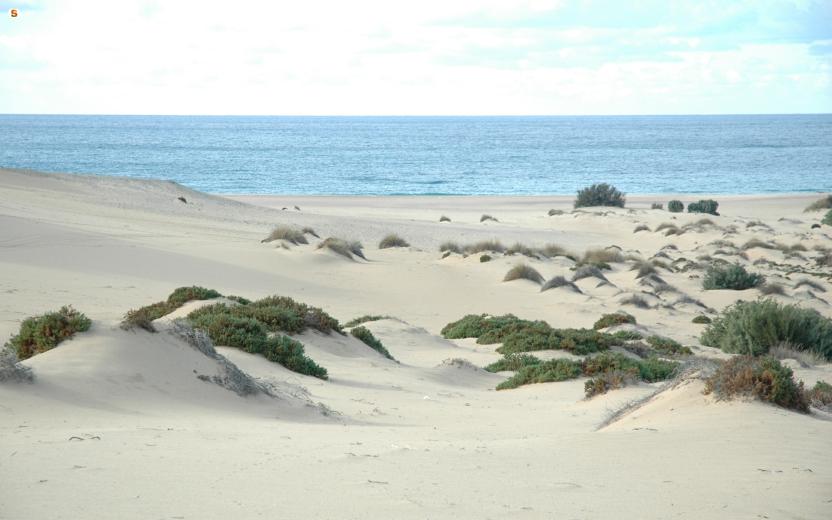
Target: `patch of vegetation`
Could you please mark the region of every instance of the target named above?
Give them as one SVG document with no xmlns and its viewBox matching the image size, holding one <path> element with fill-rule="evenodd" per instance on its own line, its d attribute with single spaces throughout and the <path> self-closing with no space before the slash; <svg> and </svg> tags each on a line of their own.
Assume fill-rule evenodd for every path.
<svg viewBox="0 0 832 520">
<path fill-rule="evenodd" d="M 492 258 L 491 256 L 487 254 L 482 254 L 479 259 L 480 263 L 484 263 L 488 262 L 492 260 Z"/>
<path fill-rule="evenodd" d="M 593 265 L 602 269 L 609 269 L 609 264 L 622 262 L 624 261 L 624 257 L 618 249 L 612 248 L 607 248 L 603 249 L 590 249 L 586 251 L 579 261 L 579 265 Z"/>
<path fill-rule="evenodd" d="M 127 311 L 121 323 L 121 329 L 128 330 L 137 327 L 150 332 L 157 332 L 152 322 L 174 311 L 189 301 L 198 300 L 207 300 L 222 297 L 222 294 L 215 290 L 197 286 L 181 287 L 174 290 L 165 301 L 158 302 L 136 309 Z M 229 299 L 235 298 L 248 301 L 239 297 L 229 297 Z"/>
<path fill-rule="evenodd" d="M 623 193 L 618 190 L 613 186 L 606 183 L 598 183 L 582 189 L 577 192 L 577 197 L 574 203 L 574 208 L 600 206 L 624 207 L 625 203 L 625 197 Z"/>
<path fill-rule="evenodd" d="M 548 212 L 548 216 L 553 216 L 560 215 L 564 214 L 564 211 L 557 209 L 550 209 Z"/>
<path fill-rule="evenodd" d="M 705 315 L 698 315 L 692 319 L 692 323 L 701 324 L 709 324 L 712 322 L 711 318 Z"/>
<path fill-rule="evenodd" d="M 719 216 L 719 214 L 717 211 L 719 205 L 717 201 L 708 199 L 709 200 L 701 200 L 697 202 L 688 204 L 688 213 L 705 213 Z"/>
<path fill-rule="evenodd" d="M 14 350 L 19 360 L 25 360 L 37 354 L 50 350 L 63 341 L 69 339 L 77 333 L 89 330 L 92 322 L 82 313 L 69 306 L 63 306 L 57 311 L 49 312 L 43 315 L 26 318 L 21 324 L 18 334 L 11 337 L 8 343 Z"/>
<path fill-rule="evenodd" d="M 673 213 L 679 213 L 684 211 L 684 205 L 681 201 L 677 200 L 671 200 L 668 204 L 668 211 L 669 211 Z"/>
<path fill-rule="evenodd" d="M 776 248 L 774 244 L 767 242 L 761 240 L 756 238 L 753 238 L 748 240 L 744 245 L 743 243 L 742 249 L 746 250 L 755 248 L 774 249 Z"/>
<path fill-rule="evenodd" d="M 808 412 L 808 403 L 801 383 L 795 383 L 792 370 L 784 366 L 775 358 L 768 356 L 761 357 L 745 356 L 738 356 L 722 363 L 713 375 L 706 380 L 705 392 L 715 394 L 718 399 L 732 399 L 738 396 L 748 396 L 786 408 L 805 413 Z"/>
<path fill-rule="evenodd" d="M 320 238 L 313 228 L 309 227 L 303 227 L 301 231 L 305 234 L 307 234 L 311 235 L 316 238 Z"/>
<path fill-rule="evenodd" d="M 641 231 L 651 231 L 649 227 L 645 224 L 638 224 L 634 229 L 633 233 L 637 233 Z"/>
<path fill-rule="evenodd" d="M 659 203 L 655 202 L 651 204 L 651 209 L 656 210 L 663 210 L 664 208 L 663 203 Z"/>
<path fill-rule="evenodd" d="M 396 234 L 388 234 L 380 241 L 379 245 L 379 249 L 383 249 L 397 247 L 408 247 L 411 245 L 404 239 Z"/>
<path fill-rule="evenodd" d="M 703 289 L 708 290 L 726 289 L 735 290 L 743 290 L 759 286 L 765 281 L 765 277 L 757 273 L 748 273 L 745 268 L 738 264 L 734 264 L 727 266 L 711 266 L 708 270 L 703 280 Z"/>
<path fill-rule="evenodd" d="M 505 246 L 500 242 L 496 240 L 486 240 L 467 245 L 462 249 L 465 254 L 473 254 L 486 252 L 499 253 L 504 253 L 506 250 Z"/>
<path fill-rule="evenodd" d="M 521 263 L 510 269 L 506 274 L 503 280 L 505 282 L 521 279 L 525 279 L 541 285 L 544 281 L 544 279 L 538 271 L 529 265 Z"/>
<path fill-rule="evenodd" d="M 353 319 L 343 325 L 344 328 L 350 328 L 358 326 L 368 322 L 377 321 L 385 319 L 391 319 L 394 317 L 387 315 L 365 315 Z"/>
<path fill-rule="evenodd" d="M 283 240 L 295 245 L 302 244 L 308 244 L 308 241 L 303 231 L 286 226 L 278 226 L 272 230 L 272 232 L 266 238 L 261 241 L 261 243 L 265 243 L 277 240 Z"/>
<path fill-rule="evenodd" d="M 749 302 L 737 302 L 723 311 L 703 332 L 700 340 L 703 345 L 719 348 L 725 352 L 755 355 L 765 354 L 772 346 L 787 342 L 799 350 L 812 351 L 828 360 L 832 358 L 832 321 L 814 310 L 793 305 L 782 305 L 772 300 L 766 299 Z"/>
<path fill-rule="evenodd" d="M 492 216 L 487 214 L 483 214 L 480 219 L 480 222 L 490 221 L 499 222 L 497 221 L 499 220 Z"/>
<path fill-rule="evenodd" d="M 576 354 L 585 354 L 605 350 L 620 341 L 615 336 L 588 329 L 554 329 L 545 322 L 524 320 L 508 314 L 503 316 L 468 315 L 457 321 L 448 324 L 441 331 L 442 335 L 448 339 L 477 338 L 478 344 L 490 344 L 503 343 L 496 351 L 504 354 L 555 349 L 567 350 Z"/>
<path fill-rule="evenodd" d="M 348 241 L 334 237 L 330 237 L 318 244 L 317 249 L 321 249 L 325 248 L 349 259 L 353 259 L 353 256 L 356 256 L 365 260 L 367 260 L 363 252 L 363 247 L 359 241 Z"/>
<path fill-rule="evenodd" d="M 582 279 L 592 277 L 597 278 L 604 281 L 608 281 L 607 279 L 598 267 L 593 265 L 585 265 L 577 268 L 574 273 L 572 279 L 573 282 Z"/>
<path fill-rule="evenodd" d="M 826 292 L 826 289 L 819 283 L 809 279 L 803 278 L 797 282 L 794 286 L 795 290 L 803 286 L 807 286 L 819 292 Z"/>
<path fill-rule="evenodd" d="M 634 294 L 630 294 L 632 295 L 626 297 L 619 301 L 620 304 L 625 305 L 632 305 L 642 309 L 650 309 L 650 304 L 646 299 L 641 296 Z"/>
<path fill-rule="evenodd" d="M 611 334 L 616 339 L 624 342 L 629 341 L 634 341 L 639 340 L 643 338 L 642 334 L 636 331 L 632 330 L 620 330 Z"/>
<path fill-rule="evenodd" d="M 485 370 L 490 372 L 511 371 L 516 371 L 521 369 L 522 367 L 540 364 L 543 361 L 534 356 L 527 354 L 514 353 L 512 354 L 508 354 L 499 360 L 485 367 Z"/>
<path fill-rule="evenodd" d="M 591 378 L 586 381 L 584 388 L 586 398 L 588 399 L 598 395 L 604 394 L 612 390 L 622 388 L 637 381 L 637 377 L 633 371 L 615 370 L 611 370 Z"/>
<path fill-rule="evenodd" d="M 622 324 L 636 324 L 636 318 L 628 313 L 621 311 L 619 312 L 604 314 L 593 324 L 593 329 L 598 330 Z"/>
<path fill-rule="evenodd" d="M 450 241 L 446 241 L 440 245 L 439 250 L 440 252 L 451 253 L 462 254 L 462 248 L 458 243 Z"/>
<path fill-rule="evenodd" d="M 824 381 L 817 381 L 814 387 L 806 392 L 806 397 L 811 405 L 824 410 L 829 411 L 832 407 L 832 386 Z"/>
<path fill-rule="evenodd" d="M 656 227 L 655 232 L 659 232 L 664 231 L 664 236 L 678 235 L 683 233 L 683 231 L 679 229 L 677 225 L 670 223 L 665 222 Z"/>
<path fill-rule="evenodd" d="M 832 195 L 828 195 L 814 202 L 807 206 L 804 212 L 819 211 L 825 209 L 832 209 Z"/>
<path fill-rule="evenodd" d="M 672 339 L 656 335 L 653 335 L 646 338 L 647 343 L 656 351 L 662 354 L 670 356 L 691 355 L 692 353 L 691 349 Z"/>
<path fill-rule="evenodd" d="M 514 376 L 499 384 L 495 389 L 499 390 L 513 389 L 523 385 L 540 383 L 566 381 L 564 380 L 574 379 L 581 376 L 581 366 L 579 362 L 573 361 L 566 359 L 554 359 L 534 364 L 528 365 L 520 367 Z"/>
<path fill-rule="evenodd" d="M 350 329 L 350 334 L 364 343 L 371 348 L 390 360 L 395 360 L 389 352 L 378 339 L 374 336 L 370 330 L 363 326 L 358 326 Z"/>
<path fill-rule="evenodd" d="M 758 288 L 761 294 L 766 296 L 777 295 L 785 295 L 785 291 L 783 286 L 781 284 L 768 282 L 762 285 Z"/>
<path fill-rule="evenodd" d="M 542 285 L 541 292 L 556 288 L 562 287 L 566 287 L 573 291 L 579 293 L 583 293 L 578 286 L 572 282 L 568 281 L 565 277 L 561 276 L 555 276 Z"/>
<path fill-rule="evenodd" d="M 451 219 L 448 217 L 444 215 L 442 215 L 439 220 L 439 222 L 451 222 Z"/>
<path fill-rule="evenodd" d="M 832 226 L 832 210 L 831 210 L 826 213 L 824 217 L 821 221 L 821 225 L 822 224 L 829 226 Z"/>
</svg>

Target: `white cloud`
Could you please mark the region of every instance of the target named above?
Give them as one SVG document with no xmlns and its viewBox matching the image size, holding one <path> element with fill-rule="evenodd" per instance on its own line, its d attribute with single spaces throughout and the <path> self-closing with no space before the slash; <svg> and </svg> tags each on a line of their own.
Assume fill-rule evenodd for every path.
<svg viewBox="0 0 832 520">
<path fill-rule="evenodd" d="M 729 32 L 692 34 L 675 23 L 642 27 L 593 26 L 587 18 L 566 19 L 573 2 L 525 1 L 385 2 L 381 1 L 227 2 L 190 1 L 162 2 L 83 0 L 75 2 L 44 2 L 21 8 L 22 17 L 0 23 L 0 112 L 227 114 L 504 114 L 794 112 L 832 111 L 830 63 L 826 55 L 809 52 L 812 40 L 763 42 L 727 40 Z M 748 34 L 749 4 L 741 2 L 726 11 Z M 694 1 L 689 11 L 722 28 L 712 11 L 697 9 Z M 482 24 L 480 20 L 503 20 L 502 25 Z"/>
</svg>

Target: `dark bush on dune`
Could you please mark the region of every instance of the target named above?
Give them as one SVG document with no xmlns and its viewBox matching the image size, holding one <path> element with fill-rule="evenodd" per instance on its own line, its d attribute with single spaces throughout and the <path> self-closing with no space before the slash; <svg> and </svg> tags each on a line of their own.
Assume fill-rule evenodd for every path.
<svg viewBox="0 0 832 520">
<path fill-rule="evenodd" d="M 574 292 L 578 293 L 582 293 L 581 289 L 577 285 L 572 282 L 568 281 L 565 277 L 561 276 L 555 276 L 544 283 L 541 287 L 540 291 L 543 292 L 555 288 L 566 287 Z"/>
<path fill-rule="evenodd" d="M 361 243 L 357 241 L 348 241 L 334 237 L 330 237 L 318 244 L 317 249 L 328 249 L 336 253 L 349 259 L 353 259 L 353 256 L 356 256 L 365 260 L 367 260 L 363 252 L 363 247 Z"/>
<path fill-rule="evenodd" d="M 543 284 L 544 279 L 538 271 L 532 267 L 526 264 L 518 264 L 509 270 L 506 274 L 503 280 L 505 282 L 523 279 L 531 281 L 538 284 Z"/>
<path fill-rule="evenodd" d="M 661 203 L 652 203 L 651 205 L 651 209 L 656 210 L 663 210 L 664 208 L 663 204 Z"/>
<path fill-rule="evenodd" d="M 15 351 L 19 360 L 24 360 L 53 348 L 63 341 L 69 339 L 77 333 L 89 330 L 91 323 L 90 319 L 70 306 L 63 306 L 57 311 L 47 313 L 43 315 L 26 318 L 22 323 L 18 334 L 11 337 L 8 343 Z"/>
<path fill-rule="evenodd" d="M 399 236 L 395 234 L 389 234 L 380 241 L 379 245 L 379 249 L 383 249 L 397 247 L 409 247 L 410 245 L 406 240 Z"/>
<path fill-rule="evenodd" d="M 698 315 L 692 319 L 692 323 L 699 324 L 710 324 L 712 321 L 710 317 L 703 315 Z"/>
<path fill-rule="evenodd" d="M 625 197 L 623 193 L 618 190 L 613 186 L 606 183 L 598 183 L 582 189 L 577 192 L 577 197 L 574 203 L 574 208 L 584 207 L 603 206 L 620 207 L 624 207 L 625 203 Z"/>
<path fill-rule="evenodd" d="M 393 357 L 380 341 L 374 336 L 370 330 L 362 326 L 358 326 L 350 330 L 350 334 L 361 341 L 368 346 L 390 360 L 395 360 Z"/>
<path fill-rule="evenodd" d="M 684 205 L 681 201 L 677 200 L 671 200 L 668 204 L 668 211 L 675 213 L 683 212 L 684 210 Z"/>
<path fill-rule="evenodd" d="M 738 356 L 724 362 L 711 377 L 706 380 L 705 393 L 714 393 L 718 399 L 731 399 L 737 396 L 748 396 L 786 408 L 805 413 L 808 412 L 808 403 L 804 392 L 802 383 L 796 383 L 791 369 L 782 365 L 778 360 L 769 356 L 760 357 L 744 356 Z"/>
<path fill-rule="evenodd" d="M 707 199 L 709 200 L 702 200 L 688 205 L 688 213 L 705 213 L 714 215 L 718 216 L 719 214 L 717 211 L 719 204 L 714 200 Z"/>
<path fill-rule="evenodd" d="M 540 364 L 542 360 L 534 356 L 527 354 L 507 354 L 497 361 L 484 368 L 489 372 L 512 371 L 517 371 L 523 367 Z"/>
<path fill-rule="evenodd" d="M 691 355 L 692 353 L 691 349 L 672 339 L 656 335 L 654 335 L 646 338 L 647 343 L 657 352 L 668 356 Z"/>
<path fill-rule="evenodd" d="M 636 318 L 628 313 L 621 311 L 620 312 L 604 314 L 593 324 L 593 329 L 598 330 L 622 324 L 636 324 Z"/>
<path fill-rule="evenodd" d="M 158 302 L 136 309 L 128 311 L 121 322 L 121 328 L 127 330 L 137 327 L 152 332 L 157 332 L 152 322 L 174 311 L 189 301 L 212 299 L 222 297 L 222 294 L 217 291 L 198 286 L 180 287 L 174 290 L 165 301 Z M 241 300 L 249 301 L 238 297 L 229 297 Z"/>
<path fill-rule="evenodd" d="M 757 301 L 737 302 L 723 311 L 702 333 L 700 340 L 703 345 L 718 348 L 726 352 L 755 355 L 766 354 L 769 349 L 782 343 L 790 343 L 794 349 L 811 351 L 827 359 L 832 359 L 832 321 L 814 310 L 793 305 L 782 305 L 772 300 L 767 299 Z"/>
<path fill-rule="evenodd" d="M 726 266 L 711 266 L 706 273 L 703 283 L 703 289 L 708 290 L 728 289 L 731 290 L 744 290 L 759 286 L 764 283 L 765 277 L 757 273 L 748 273 L 743 266 L 737 264 Z"/>
</svg>

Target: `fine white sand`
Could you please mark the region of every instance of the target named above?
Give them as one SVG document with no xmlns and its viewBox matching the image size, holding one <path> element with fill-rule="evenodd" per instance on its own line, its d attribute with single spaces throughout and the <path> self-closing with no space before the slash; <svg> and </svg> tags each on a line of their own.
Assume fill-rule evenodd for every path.
<svg viewBox="0 0 832 520">
<path fill-rule="evenodd" d="M 14 334 L 24 318 L 71 304 L 94 320 L 91 330 L 24 362 L 36 374 L 34 384 L 0 384 L 0 519 L 225 518 L 656 518 L 832 518 L 832 416 L 819 410 L 807 416 L 753 401 L 722 402 L 703 394 L 700 379 L 684 379 L 606 426 L 605 421 L 627 404 L 648 397 L 662 385 L 637 384 L 586 401 L 582 379 L 494 391 L 509 373 L 493 374 L 479 368 L 499 359 L 494 346 L 441 338 L 441 327 L 469 313 L 512 314 L 562 327 L 590 327 L 602 313 L 623 309 L 635 316 L 643 330 L 690 344 L 698 357 L 726 358 L 725 354 L 698 344 L 703 326 L 691 323 L 693 316 L 716 312 L 738 299 L 757 299 L 760 291 L 702 291 L 700 270 L 658 271 L 674 291 L 657 291 L 637 280 L 629 262 L 614 264 L 605 286 L 590 278 L 578 281 L 582 294 L 561 288 L 543 292 L 529 281 L 501 282 L 507 270 L 522 260 L 546 277 L 571 275 L 572 262 L 564 257 L 545 260 L 499 255 L 482 264 L 478 255 L 442 257 L 437 246 L 448 239 L 465 244 L 487 239 L 537 246 L 555 242 L 578 254 L 591 247 L 619 246 L 623 253 L 648 259 L 663 249 L 668 261 L 709 256 L 743 264 L 785 287 L 777 301 L 795 302 L 831 316 L 829 269 L 814 267 L 815 246 L 832 247 L 829 227 L 811 229 L 823 214 L 802 212 L 819 195 L 719 196 L 721 217 L 649 210 L 651 202 L 692 201 L 703 197 L 629 196 L 627 209 L 594 208 L 572 212 L 572 197 L 409 197 L 209 196 L 166 182 L 0 170 L 0 339 Z M 207 357 L 170 333 L 169 319 L 158 320 L 160 332 L 125 331 L 117 327 L 125 311 L 164 299 L 175 287 L 197 284 L 252 299 L 278 293 L 322 308 L 343 322 L 367 313 L 393 317 L 366 324 L 400 363 L 387 360 L 352 337 L 308 331 L 298 336 L 310 357 L 329 370 L 329 381 L 299 375 L 255 355 L 220 346 L 216 349 L 265 391 L 247 398 L 197 377 L 223 375 L 221 358 Z M 351 261 L 310 245 L 260 243 L 275 225 L 310 226 L 321 235 L 362 241 L 367 260 Z M 712 242 L 725 239 L 740 247 L 751 238 L 807 248 L 791 255 L 776 249 L 738 249 Z M 830 363 L 806 367 L 786 361 L 807 385 L 832 378 Z M 392 231 L 407 239 L 412 247 L 378 250 L 378 240 Z M 675 236 L 633 228 L 671 223 L 682 227 L 709 218 Z M 643 309 L 619 303 L 630 294 L 641 294 L 652 308 Z M 804 277 L 827 289 L 793 288 Z M 191 302 L 178 316 L 205 302 Z M 480 223 L 482 213 L 499 220 Z"/>
</svg>

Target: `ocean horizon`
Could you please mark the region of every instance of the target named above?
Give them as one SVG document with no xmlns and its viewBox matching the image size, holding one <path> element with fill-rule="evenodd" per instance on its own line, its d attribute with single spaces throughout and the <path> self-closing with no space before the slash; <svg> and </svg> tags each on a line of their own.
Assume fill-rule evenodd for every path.
<svg viewBox="0 0 832 520">
<path fill-rule="evenodd" d="M 0 115 L 0 167 L 171 180 L 201 191 L 219 194 L 389 195 L 568 195 L 594 182 L 610 182 L 628 194 L 675 193 L 750 194 L 832 191 L 832 114 L 787 115 L 522 116 L 242 116 Z"/>
</svg>

